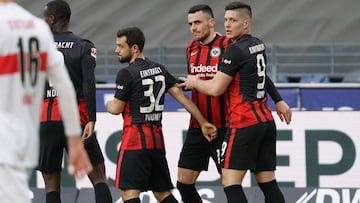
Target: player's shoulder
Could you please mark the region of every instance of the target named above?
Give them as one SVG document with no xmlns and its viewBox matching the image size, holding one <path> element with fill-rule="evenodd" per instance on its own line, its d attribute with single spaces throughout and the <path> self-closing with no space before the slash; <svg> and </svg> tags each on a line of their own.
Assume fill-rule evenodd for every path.
<svg viewBox="0 0 360 203">
<path fill-rule="evenodd" d="M 54 35 L 59 34 L 59 37 L 67 38 L 68 40 L 77 41 L 78 44 L 79 42 L 82 46 L 89 47 L 95 47 L 94 43 L 90 40 L 86 38 L 84 38 L 76 34 L 71 31 L 69 31 L 65 32 L 53 33 L 56 34 Z"/>
<path fill-rule="evenodd" d="M 238 47 L 242 50 L 247 53 L 249 52 L 250 54 L 262 51 L 265 51 L 266 47 L 265 48 L 265 43 L 259 38 L 249 35 L 245 35 L 243 39 L 241 39 L 236 43 Z"/>
<path fill-rule="evenodd" d="M 200 43 L 198 42 L 200 41 L 194 40 L 190 40 L 187 44 L 186 49 L 196 48 Z"/>
<path fill-rule="evenodd" d="M 153 66 L 163 66 L 161 63 L 154 61 L 148 58 L 145 58 L 144 62 L 147 63 L 151 64 Z"/>
<path fill-rule="evenodd" d="M 251 42 L 255 44 L 264 44 L 263 40 L 260 39 L 260 38 L 253 36 L 251 36 L 250 40 L 249 38 L 250 42 Z"/>
<path fill-rule="evenodd" d="M 94 47 L 95 47 L 94 43 L 90 40 L 85 38 L 81 38 L 81 42 L 86 45 L 88 45 Z"/>
<path fill-rule="evenodd" d="M 221 35 L 217 33 L 216 34 L 215 38 L 211 44 L 211 46 L 218 46 L 218 47 L 226 49 L 231 43 L 230 44 L 230 39 L 225 36 Z"/>
</svg>

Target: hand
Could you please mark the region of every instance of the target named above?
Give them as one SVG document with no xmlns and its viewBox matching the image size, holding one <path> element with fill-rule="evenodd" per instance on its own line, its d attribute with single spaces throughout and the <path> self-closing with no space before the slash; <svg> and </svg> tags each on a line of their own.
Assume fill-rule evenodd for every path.
<svg viewBox="0 0 360 203">
<path fill-rule="evenodd" d="M 92 136 L 94 131 L 95 123 L 94 121 L 91 121 L 87 123 L 85 127 L 82 135 L 81 138 L 82 141 L 85 142 Z"/>
<path fill-rule="evenodd" d="M 68 137 L 68 169 L 69 174 L 74 176 L 77 178 L 81 178 L 86 175 L 90 173 L 92 170 L 92 166 L 86 151 L 85 150 L 83 145 L 79 137 L 79 135 L 74 135 L 76 136 L 72 136 Z"/>
<path fill-rule="evenodd" d="M 177 85 L 180 87 L 186 89 L 192 89 L 197 80 L 200 80 L 200 76 L 198 75 L 189 75 L 186 77 L 179 77 L 178 79 L 184 82 Z"/>
<path fill-rule="evenodd" d="M 290 108 L 284 100 L 280 101 L 275 104 L 276 110 L 277 113 L 281 121 L 284 122 L 284 121 L 289 125 L 291 121 L 292 117 L 292 112 Z"/>
<path fill-rule="evenodd" d="M 217 130 L 215 126 L 214 125 L 207 122 L 208 123 L 203 124 L 201 127 L 202 132 L 205 138 L 210 142 L 217 138 Z"/>
</svg>

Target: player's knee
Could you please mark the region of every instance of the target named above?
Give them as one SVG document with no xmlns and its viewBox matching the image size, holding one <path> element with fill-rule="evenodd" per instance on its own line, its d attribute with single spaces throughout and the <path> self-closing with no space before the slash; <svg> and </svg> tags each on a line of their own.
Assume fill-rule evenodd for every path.
<svg viewBox="0 0 360 203">
<path fill-rule="evenodd" d="M 201 172 L 189 169 L 182 168 L 178 168 L 178 181 L 185 184 L 194 184 L 196 181 L 200 173 Z"/>
<path fill-rule="evenodd" d="M 170 195 L 172 195 L 170 191 L 166 191 L 158 192 L 153 191 L 153 193 L 156 199 L 160 202 Z"/>
<path fill-rule="evenodd" d="M 178 181 L 177 184 L 177 188 L 181 194 L 182 200 L 185 203 L 194 203 L 201 202 L 201 199 L 195 187 L 195 184 L 185 184 Z"/>
</svg>

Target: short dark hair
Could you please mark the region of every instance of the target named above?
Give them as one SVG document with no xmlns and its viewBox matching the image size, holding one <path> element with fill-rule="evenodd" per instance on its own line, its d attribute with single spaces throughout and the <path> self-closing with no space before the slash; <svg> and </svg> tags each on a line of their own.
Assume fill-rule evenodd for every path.
<svg viewBox="0 0 360 203">
<path fill-rule="evenodd" d="M 251 6 L 242 2 L 232 2 L 228 4 L 225 7 L 225 11 L 230 10 L 237 10 L 235 9 L 243 10 L 248 14 L 250 18 L 252 17 L 252 13 Z"/>
<path fill-rule="evenodd" d="M 214 18 L 214 15 L 212 10 L 211 7 L 205 4 L 197 4 L 199 5 L 195 5 L 189 9 L 188 14 L 192 14 L 197 12 L 200 11 L 201 11 L 211 16 L 211 18 Z"/>
<path fill-rule="evenodd" d="M 128 28 L 120 29 L 118 30 L 117 35 L 118 38 L 125 36 L 127 41 L 126 41 L 129 46 L 130 47 L 135 44 L 139 45 L 139 49 L 142 53 L 144 47 L 145 41 L 145 37 L 143 33 L 140 28 L 136 27 L 126 27 Z"/>
<path fill-rule="evenodd" d="M 63 21 L 69 23 L 71 15 L 71 10 L 69 5 L 66 1 L 62 0 L 54 0 L 49 2 L 48 2 L 45 7 L 45 12 L 50 15 L 54 15 L 55 19 L 61 21 Z"/>
</svg>

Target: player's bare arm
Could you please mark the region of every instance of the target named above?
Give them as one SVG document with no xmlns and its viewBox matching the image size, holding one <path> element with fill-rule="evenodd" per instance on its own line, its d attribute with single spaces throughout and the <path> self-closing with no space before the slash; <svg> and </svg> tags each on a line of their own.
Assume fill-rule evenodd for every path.
<svg viewBox="0 0 360 203">
<path fill-rule="evenodd" d="M 218 71 L 215 75 L 213 79 L 209 80 L 201 80 L 199 75 L 189 75 L 186 77 L 180 77 L 178 78 L 184 82 L 178 85 L 181 87 L 185 87 L 185 89 L 190 89 L 194 88 L 203 93 L 212 96 L 219 96 L 223 94 L 232 80 L 232 77 L 222 72 Z"/>
<path fill-rule="evenodd" d="M 106 108 L 108 112 L 114 115 L 118 115 L 124 111 L 125 105 L 126 103 L 125 102 L 120 100 L 116 98 L 115 98 L 112 100 L 107 102 L 106 104 Z"/>
<path fill-rule="evenodd" d="M 83 141 L 85 141 L 91 137 L 93 135 L 95 126 L 95 121 L 89 121 L 84 128 L 84 129 L 83 133 L 81 137 Z"/>
<path fill-rule="evenodd" d="M 182 104 L 187 111 L 191 113 L 193 117 L 197 120 L 201 127 L 203 134 L 205 137 L 209 142 L 213 140 L 217 137 L 217 131 L 216 127 L 208 122 L 203 116 L 199 110 L 189 97 L 185 95 L 182 89 L 176 85 L 172 86 L 168 91 L 172 97 L 176 99 L 178 102 Z"/>
</svg>

